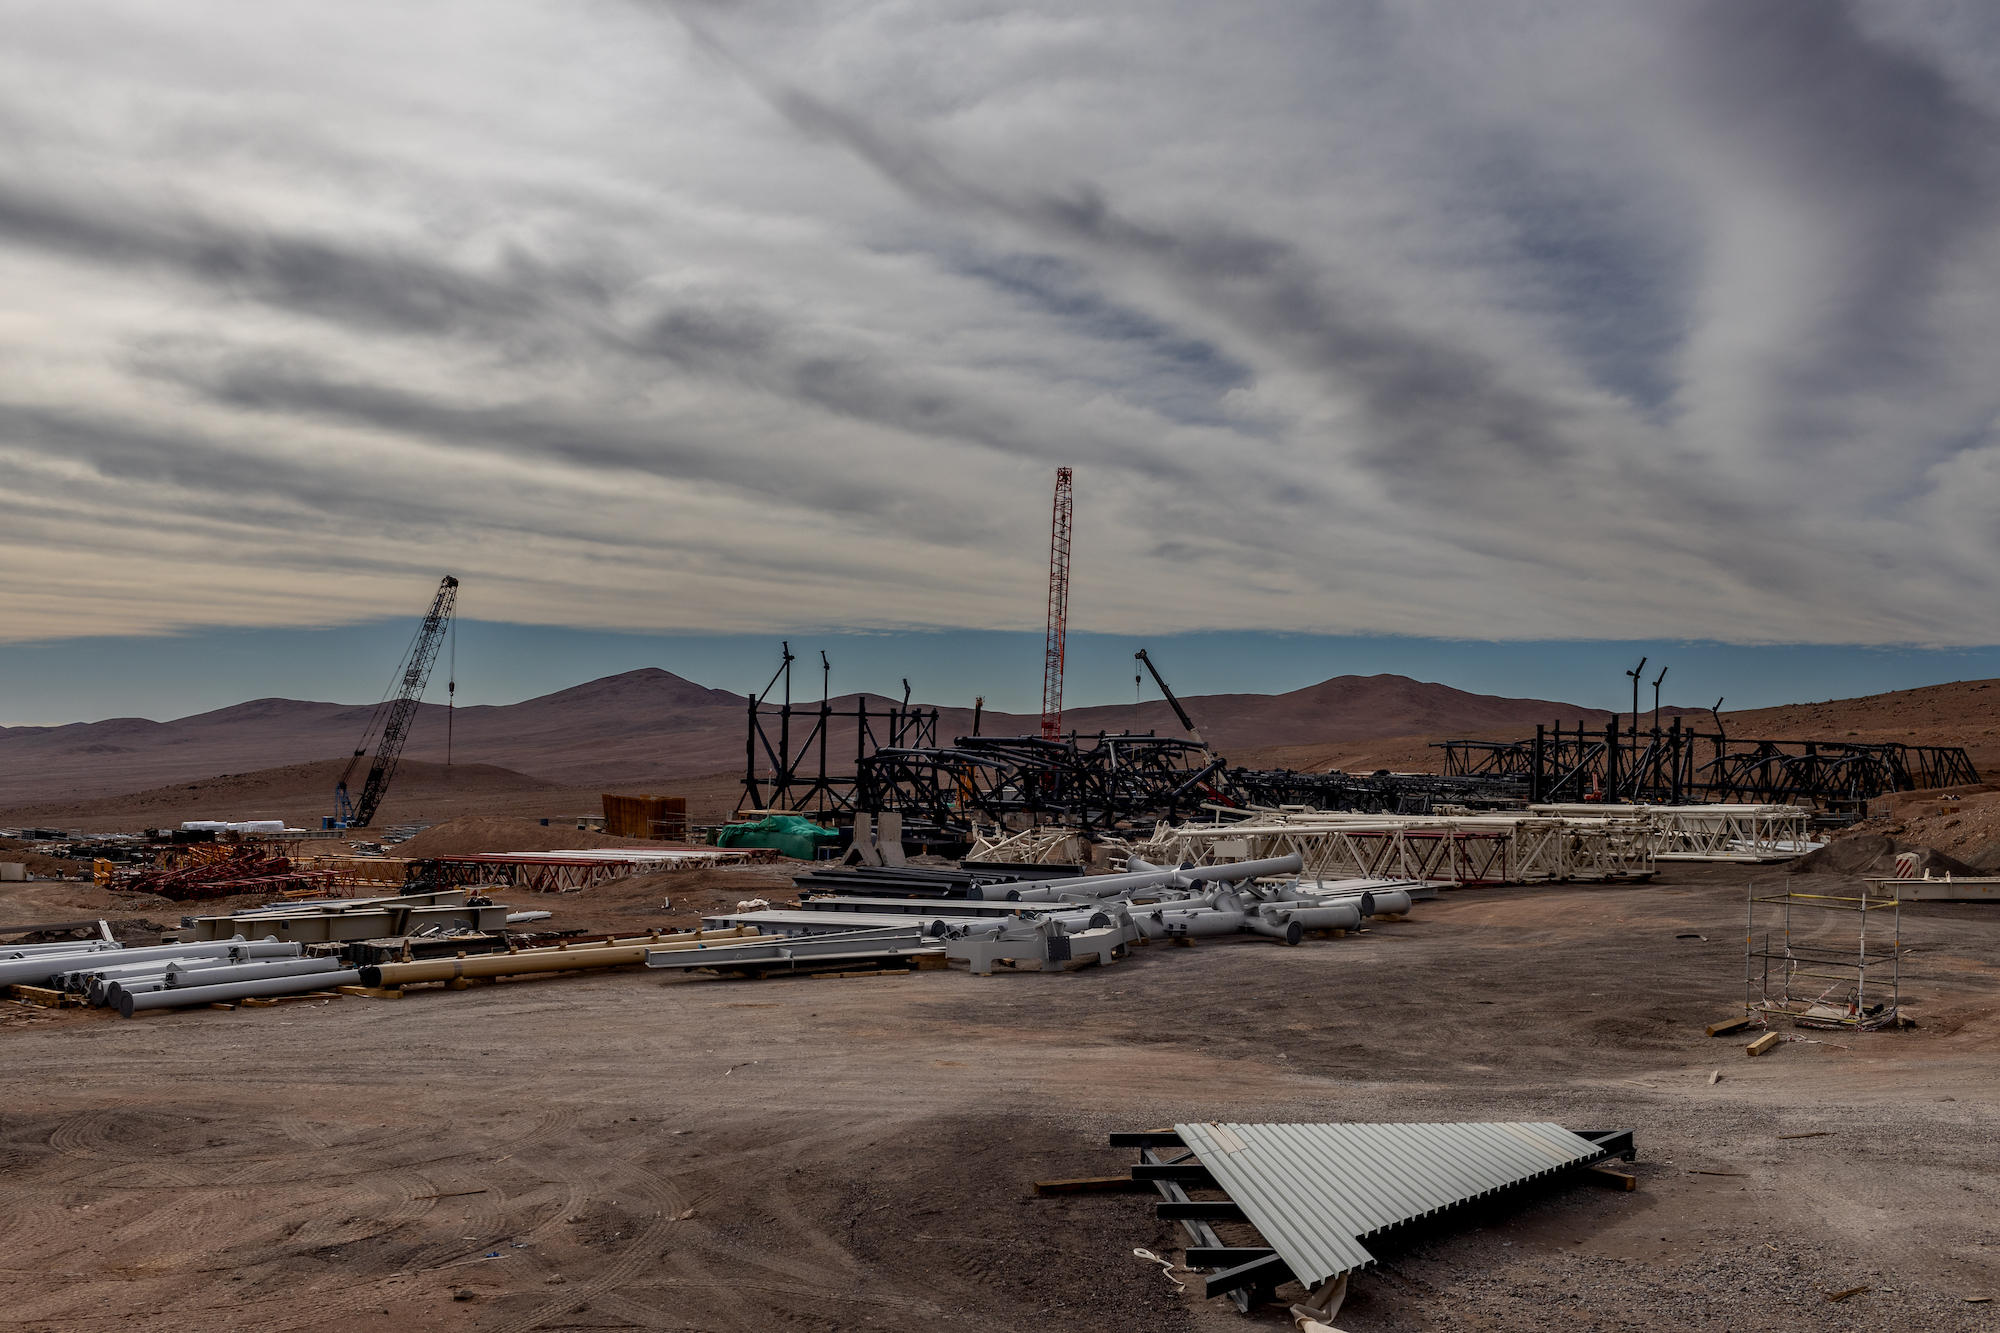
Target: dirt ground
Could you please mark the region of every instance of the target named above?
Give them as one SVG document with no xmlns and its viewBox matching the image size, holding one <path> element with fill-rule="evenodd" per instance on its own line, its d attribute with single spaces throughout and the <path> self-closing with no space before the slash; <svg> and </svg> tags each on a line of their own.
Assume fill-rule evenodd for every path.
<svg viewBox="0 0 2000 1333">
<path fill-rule="evenodd" d="M 1359 935 L 1289 948 L 1254 938 L 1143 950 L 1106 970 L 747 982 L 611 971 L 251 1010 L 115 1015 L 0 1005 L 1 1324 L 18 1329 L 913 1330 L 1280 1330 L 1283 1316 L 1191 1299 L 1134 1248 L 1175 1257 L 1183 1236 L 1139 1194 L 1030 1198 L 1033 1180 L 1121 1172 L 1134 1154 L 1105 1147 L 1106 1133 L 1188 1120 L 1540 1120 L 1637 1130 L 1639 1190 L 1625 1194 L 1575 1182 L 1465 1217 L 1379 1257 L 1336 1322 L 1355 1333 L 1434 1329 L 1987 1329 L 2000 1327 L 1999 1279 L 2000 1187 L 1994 1153 L 2000 1046 L 2000 910 L 1928 903 L 1904 914 L 1917 1030 L 1788 1043 L 1759 1060 L 1701 1029 L 1741 999 L 1744 882 L 1775 871 L 1689 865 L 1645 886 L 1459 890 Z M 557 910 L 556 925 L 621 929 L 784 889 L 782 875 L 758 868 L 655 876 L 586 894 L 516 903 Z M 7 885 L 0 921 L 59 919 L 114 905 L 83 885 Z"/>
</svg>

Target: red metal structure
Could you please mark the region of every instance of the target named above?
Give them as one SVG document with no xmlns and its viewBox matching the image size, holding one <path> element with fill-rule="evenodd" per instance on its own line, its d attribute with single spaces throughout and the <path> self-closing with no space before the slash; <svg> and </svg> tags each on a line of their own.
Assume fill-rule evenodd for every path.
<svg viewBox="0 0 2000 1333">
<path fill-rule="evenodd" d="M 1061 736 L 1061 725 L 1066 623 L 1073 516 L 1072 469 L 1062 466 L 1057 472 L 1054 500 L 1041 737 L 1049 741 Z"/>
</svg>

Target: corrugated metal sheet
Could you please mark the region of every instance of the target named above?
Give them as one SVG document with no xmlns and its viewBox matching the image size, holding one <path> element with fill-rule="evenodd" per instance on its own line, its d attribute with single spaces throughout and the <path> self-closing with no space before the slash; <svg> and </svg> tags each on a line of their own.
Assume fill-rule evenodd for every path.
<svg viewBox="0 0 2000 1333">
<path fill-rule="evenodd" d="M 1375 1262 L 1361 1241 L 1383 1230 L 1601 1156 L 1598 1146 L 1553 1123 L 1396 1124 L 1293 1124 L 1193 1123 L 1174 1128 L 1297 1277 L 1309 1286 Z"/>
</svg>

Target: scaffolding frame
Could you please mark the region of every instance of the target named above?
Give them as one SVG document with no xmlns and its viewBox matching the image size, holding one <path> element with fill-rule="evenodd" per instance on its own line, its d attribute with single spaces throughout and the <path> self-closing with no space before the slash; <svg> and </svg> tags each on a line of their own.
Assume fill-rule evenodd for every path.
<svg viewBox="0 0 2000 1333">
<path fill-rule="evenodd" d="M 1790 892 L 1759 895 L 1753 882 L 1747 893 L 1746 921 L 1745 1014 L 1790 1017 L 1795 1026 L 1822 1029 L 1873 1030 L 1897 1026 L 1900 1000 L 1900 961 L 1907 952 L 1900 938 L 1900 897 L 1871 894 L 1865 886 L 1859 897 Z M 1853 913 L 1858 923 L 1852 949 L 1799 941 L 1794 934 L 1794 912 Z M 1883 951 L 1878 931 L 1871 954 L 1870 913 L 1889 911 L 1889 946 Z M 1877 981 L 1874 1008 L 1870 1010 L 1870 975 L 1887 967 L 1887 982 Z M 1767 909 L 1762 948 L 1758 942 L 1759 907 Z M 1768 918 L 1775 915 L 1780 940 L 1774 949 Z M 1801 992 L 1814 990 L 1813 982 L 1827 983 L 1809 996 Z"/>
</svg>

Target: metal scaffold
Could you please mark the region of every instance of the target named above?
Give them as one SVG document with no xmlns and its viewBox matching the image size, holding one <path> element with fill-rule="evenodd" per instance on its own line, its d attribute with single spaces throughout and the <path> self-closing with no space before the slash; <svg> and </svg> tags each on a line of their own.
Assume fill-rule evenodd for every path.
<svg viewBox="0 0 2000 1333">
<path fill-rule="evenodd" d="M 1900 898 L 1863 890 L 1859 897 L 1787 892 L 1759 894 L 1754 883 L 1748 893 L 1744 1006 L 1747 1014 L 1790 1018 L 1796 1027 L 1869 1030 L 1899 1025 L 1900 963 L 1907 953 L 1900 935 Z M 1835 933 L 1843 919 L 1852 919 L 1854 934 Z M 1888 918 L 1871 929 L 1871 921 L 1886 911 Z"/>
</svg>

